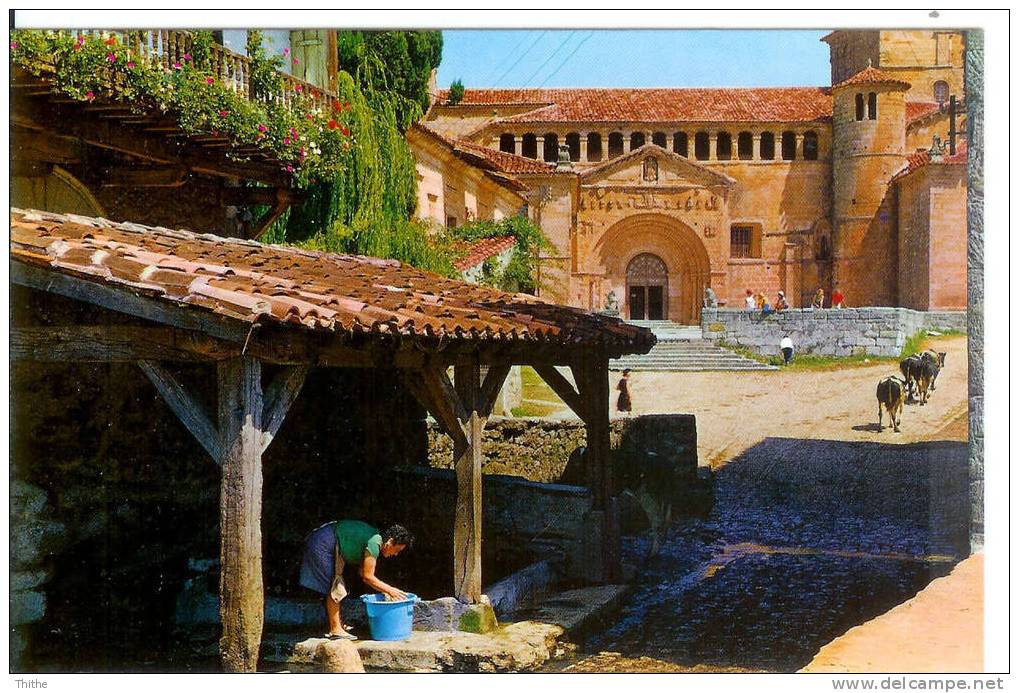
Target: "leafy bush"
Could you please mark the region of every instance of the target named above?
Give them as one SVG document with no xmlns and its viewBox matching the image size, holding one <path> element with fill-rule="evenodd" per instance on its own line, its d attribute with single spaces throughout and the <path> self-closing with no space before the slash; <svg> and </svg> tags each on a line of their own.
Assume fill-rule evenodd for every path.
<svg viewBox="0 0 1019 693">
<path fill-rule="evenodd" d="M 464 97 L 465 91 L 464 85 L 459 78 L 450 84 L 448 95 L 448 105 L 456 105 L 460 103 Z"/>
</svg>

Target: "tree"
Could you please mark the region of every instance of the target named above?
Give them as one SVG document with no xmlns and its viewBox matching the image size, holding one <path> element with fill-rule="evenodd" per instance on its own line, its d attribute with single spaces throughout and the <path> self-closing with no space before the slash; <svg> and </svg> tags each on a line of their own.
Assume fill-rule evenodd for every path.
<svg viewBox="0 0 1019 693">
<path fill-rule="evenodd" d="M 450 84 L 448 95 L 448 105 L 456 105 L 460 103 L 464 97 L 465 89 L 462 80 L 458 79 Z"/>
</svg>

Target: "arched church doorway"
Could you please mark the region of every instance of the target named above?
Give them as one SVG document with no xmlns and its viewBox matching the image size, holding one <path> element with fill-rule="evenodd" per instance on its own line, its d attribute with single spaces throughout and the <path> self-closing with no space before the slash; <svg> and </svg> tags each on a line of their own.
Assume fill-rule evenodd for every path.
<svg viewBox="0 0 1019 693">
<path fill-rule="evenodd" d="M 640 253 L 628 263 L 626 271 L 628 316 L 629 320 L 668 320 L 668 268 L 664 261 L 654 253 Z"/>
<path fill-rule="evenodd" d="M 623 319 L 640 320 L 664 319 L 684 324 L 699 324 L 705 286 L 710 285 L 711 273 L 710 261 L 704 244 L 695 231 L 682 221 L 670 215 L 653 213 L 633 215 L 620 220 L 607 229 L 591 251 L 601 277 L 599 285 L 603 297 L 611 291 L 619 301 L 620 312 Z"/>
</svg>

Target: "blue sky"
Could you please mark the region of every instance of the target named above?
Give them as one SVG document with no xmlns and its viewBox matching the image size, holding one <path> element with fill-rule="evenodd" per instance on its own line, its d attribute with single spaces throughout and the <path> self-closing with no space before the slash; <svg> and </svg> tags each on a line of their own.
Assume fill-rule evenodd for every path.
<svg viewBox="0 0 1019 693">
<path fill-rule="evenodd" d="M 819 40 L 827 30 L 577 30 L 444 30 L 444 48 L 438 75 L 439 87 L 448 87 L 451 81 L 460 78 L 466 87 L 561 87 L 744 86 L 823 86 L 831 84 L 828 46 Z"/>
</svg>

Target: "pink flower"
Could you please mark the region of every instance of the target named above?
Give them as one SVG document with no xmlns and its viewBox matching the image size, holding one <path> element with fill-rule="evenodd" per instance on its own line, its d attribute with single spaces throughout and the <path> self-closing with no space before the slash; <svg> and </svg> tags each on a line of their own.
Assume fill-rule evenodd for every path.
<svg viewBox="0 0 1019 693">
<path fill-rule="evenodd" d="M 112 53 L 108 53 L 107 58 L 108 62 L 112 62 L 110 63 L 116 62 L 117 58 L 115 54 L 111 52 Z"/>
<path fill-rule="evenodd" d="M 307 113 L 305 117 L 306 117 L 306 119 L 310 121 L 313 120 L 313 116 L 311 113 Z"/>
<path fill-rule="evenodd" d="M 136 66 L 135 65 L 134 61 L 128 61 L 126 66 L 128 67 L 126 68 L 132 69 Z"/>
<path fill-rule="evenodd" d="M 94 92 L 90 90 L 90 91 L 87 92 L 85 96 L 86 100 L 91 101 L 93 101 L 95 97 Z"/>
<path fill-rule="evenodd" d="M 305 158 L 306 154 L 305 149 L 304 147 L 300 147 L 299 151 L 299 155 L 302 160 Z"/>
<path fill-rule="evenodd" d="M 296 92 L 300 92 L 303 90 L 303 86 L 300 84 L 296 84 L 295 86 L 295 90 Z"/>
<path fill-rule="evenodd" d="M 282 52 L 282 53 L 284 56 L 288 56 L 290 53 L 290 49 L 287 47 L 285 47 Z"/>
<path fill-rule="evenodd" d="M 10 46 L 11 50 L 16 50 L 18 46 L 17 42 L 15 41 L 11 41 Z"/>
<path fill-rule="evenodd" d="M 285 145 L 289 145 L 291 141 L 290 138 L 284 138 L 283 140 L 283 144 Z"/>
<path fill-rule="evenodd" d="M 228 116 L 228 111 L 226 110 L 219 110 L 218 113 L 220 117 L 224 117 L 224 118 Z"/>
<path fill-rule="evenodd" d="M 295 67 L 296 66 L 299 64 L 299 60 L 296 58 L 295 57 L 292 61 L 292 63 Z"/>
<path fill-rule="evenodd" d="M 183 60 L 186 61 L 190 61 L 193 59 L 192 58 L 191 54 L 187 53 L 186 52 L 183 56 Z"/>
<path fill-rule="evenodd" d="M 288 164 L 286 168 L 287 171 L 291 173 L 295 172 L 294 171 L 294 167 L 290 164 Z"/>
<path fill-rule="evenodd" d="M 174 62 L 172 67 L 176 70 L 180 70 L 182 68 L 182 64 L 179 62 Z"/>
<path fill-rule="evenodd" d="M 211 85 L 215 82 L 214 78 L 210 76 L 208 77 L 206 77 L 206 84 Z"/>
<path fill-rule="evenodd" d="M 267 128 L 264 124 L 259 124 L 257 127 L 258 131 L 263 133 L 267 132 Z"/>
<path fill-rule="evenodd" d="M 83 44 L 81 40 L 73 45 L 73 50 L 77 51 L 81 49 Z"/>
<path fill-rule="evenodd" d="M 291 127 L 289 131 L 291 138 L 296 139 L 298 136 L 295 128 Z"/>
</svg>

